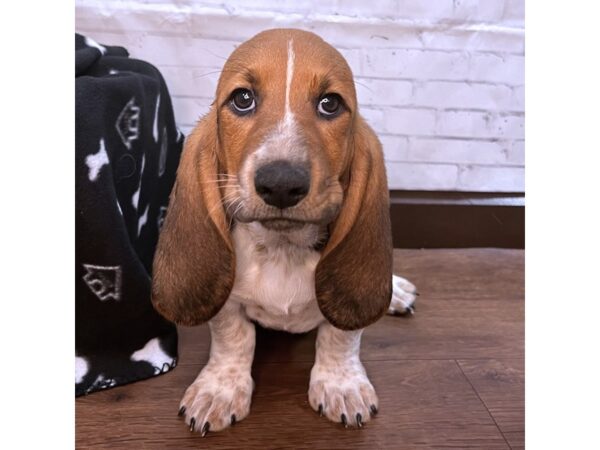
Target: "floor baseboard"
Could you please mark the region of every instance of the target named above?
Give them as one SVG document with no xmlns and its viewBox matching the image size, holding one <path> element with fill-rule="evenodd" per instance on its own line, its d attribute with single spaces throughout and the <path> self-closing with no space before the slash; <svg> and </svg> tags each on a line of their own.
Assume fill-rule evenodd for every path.
<svg viewBox="0 0 600 450">
<path fill-rule="evenodd" d="M 390 191 L 390 206 L 394 248 L 469 248 L 474 247 L 525 248 L 525 199 L 523 193 L 488 193 L 466 192 L 420 191 Z"/>
</svg>

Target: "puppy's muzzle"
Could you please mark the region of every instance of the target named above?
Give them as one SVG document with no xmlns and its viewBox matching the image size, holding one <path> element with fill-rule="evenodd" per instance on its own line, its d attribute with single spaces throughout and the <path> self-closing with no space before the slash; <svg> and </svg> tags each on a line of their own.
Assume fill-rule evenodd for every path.
<svg viewBox="0 0 600 450">
<path fill-rule="evenodd" d="M 300 164 L 294 164 L 285 160 L 278 160 L 266 164 L 262 166 L 256 171 L 254 179 L 255 189 L 258 195 L 263 199 L 266 204 L 282 209 L 291 207 L 299 203 L 308 194 L 310 186 L 310 174 L 306 167 Z"/>
</svg>

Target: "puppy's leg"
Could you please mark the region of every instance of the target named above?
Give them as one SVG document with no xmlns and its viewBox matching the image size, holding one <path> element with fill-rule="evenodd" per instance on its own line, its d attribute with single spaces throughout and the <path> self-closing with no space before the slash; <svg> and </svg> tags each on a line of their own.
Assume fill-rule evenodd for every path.
<svg viewBox="0 0 600 450">
<path fill-rule="evenodd" d="M 393 289 L 391 302 L 387 313 L 391 315 L 403 315 L 414 314 L 414 304 L 418 295 L 419 295 L 414 284 L 403 278 L 393 274 L 392 279 Z"/>
<path fill-rule="evenodd" d="M 340 422 L 346 426 L 361 426 L 377 413 L 378 399 L 374 389 L 359 358 L 360 344 L 361 335 L 363 330 L 345 331 L 336 328 L 326 321 L 319 327 L 316 344 L 316 360 L 311 372 L 309 391 L 309 402 L 313 409 L 335 422 Z"/>
<path fill-rule="evenodd" d="M 186 391 L 180 404 L 180 415 L 185 415 L 185 419 L 191 431 L 200 431 L 203 436 L 209 431 L 218 431 L 245 418 L 249 412 L 254 384 L 250 374 L 255 345 L 255 326 L 248 320 L 237 302 L 228 300 L 221 310 L 209 323 L 211 334 L 210 360 Z"/>
</svg>

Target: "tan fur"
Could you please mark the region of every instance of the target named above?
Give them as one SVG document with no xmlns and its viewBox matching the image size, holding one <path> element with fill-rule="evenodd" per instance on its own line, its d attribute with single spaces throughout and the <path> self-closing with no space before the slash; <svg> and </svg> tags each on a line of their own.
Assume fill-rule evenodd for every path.
<svg viewBox="0 0 600 450">
<path fill-rule="evenodd" d="M 393 259 L 387 183 L 381 147 L 375 135 L 361 118 L 357 118 L 357 126 L 354 142 L 354 154 L 351 162 L 347 193 L 341 213 L 331 227 L 331 236 L 316 270 L 316 293 L 320 308 L 326 318 L 338 328 L 351 330 L 362 328 L 372 323 L 382 316 L 389 305 L 392 292 L 392 273 Z"/>
<path fill-rule="evenodd" d="M 381 147 L 375 135 L 359 115 L 351 70 L 339 52 L 312 33 L 298 30 L 282 29 L 262 32 L 236 49 L 225 64 L 218 86 L 216 98 L 209 115 L 201 121 L 187 142 L 154 262 L 153 300 L 155 307 L 169 319 L 181 324 L 192 325 L 208 320 L 218 312 L 229 295 L 234 281 L 235 258 L 228 223 L 283 219 L 310 223 L 329 228 L 330 238 L 316 271 L 315 281 L 318 304 L 324 316 L 337 327 L 344 329 L 359 329 L 375 321 L 385 312 L 391 297 L 392 250 L 386 178 Z M 282 211 L 267 205 L 255 194 L 252 178 L 261 145 L 281 146 L 279 141 L 268 140 L 280 127 L 286 95 L 286 62 L 290 47 L 295 52 L 296 64 L 289 94 L 290 109 L 294 119 L 294 147 L 308 155 L 311 169 L 310 194 L 297 205 Z M 232 112 L 228 103 L 232 92 L 240 87 L 250 89 L 256 94 L 258 105 L 256 114 L 240 117 Z M 346 110 L 334 120 L 324 120 L 315 114 L 316 103 L 322 94 L 337 92 L 346 103 Z"/>
<path fill-rule="evenodd" d="M 352 72 L 338 51 L 310 32 L 286 29 L 265 31 L 238 47 L 225 64 L 210 113 L 202 119 L 186 143 L 155 257 L 153 280 L 153 304 L 165 317 L 180 324 L 193 325 L 209 320 L 211 348 L 209 361 L 183 395 L 179 409 L 191 431 L 218 431 L 248 416 L 254 384 L 250 373 L 255 343 L 254 320 L 268 327 L 303 333 L 318 326 L 315 363 L 312 369 L 308 395 L 310 405 L 333 421 L 360 427 L 377 411 L 378 399 L 359 357 L 362 328 L 376 321 L 387 309 L 393 314 L 411 311 L 416 293 L 412 284 L 396 277 L 392 297 L 392 248 L 387 185 L 381 145 L 372 130 L 359 115 Z M 280 159 L 310 167 L 310 188 L 307 196 L 294 206 L 281 210 L 265 203 L 255 191 L 253 179 L 258 166 Z M 239 88 L 251 89 L 258 105 L 254 113 L 242 116 L 235 114 L 230 103 L 232 93 Z M 317 103 L 324 94 L 339 93 L 346 107 L 335 119 L 327 120 L 317 114 Z"/>
<path fill-rule="evenodd" d="M 235 261 L 229 234 L 226 228 L 221 198 L 216 184 L 209 182 L 216 172 L 215 138 L 216 122 L 212 113 L 199 124 L 187 141 L 178 170 L 176 183 L 171 193 L 169 209 L 159 239 L 153 265 L 152 301 L 156 309 L 168 319 L 176 323 L 190 326 L 205 322 L 216 314 L 226 301 L 233 285 Z"/>
</svg>

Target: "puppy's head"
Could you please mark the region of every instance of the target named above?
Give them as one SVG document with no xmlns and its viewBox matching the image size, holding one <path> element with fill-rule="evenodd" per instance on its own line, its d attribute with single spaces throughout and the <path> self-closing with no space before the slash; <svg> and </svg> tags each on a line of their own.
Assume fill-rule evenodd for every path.
<svg viewBox="0 0 600 450">
<path fill-rule="evenodd" d="M 299 227 L 306 223 L 329 224 L 338 213 L 343 200 L 342 176 L 352 152 L 352 132 L 355 127 L 357 105 L 352 73 L 343 57 L 316 35 L 304 31 L 283 29 L 263 32 L 239 47 L 230 57 L 224 67 L 217 91 L 216 108 L 220 149 L 219 159 L 225 172 L 222 182 L 226 211 L 234 220 L 244 222 L 259 221 L 267 228 L 282 229 Z"/>
<path fill-rule="evenodd" d="M 313 33 L 298 30 L 280 29 L 261 33 L 237 48 L 225 64 L 212 108 L 187 141 L 155 258 L 153 292 L 153 301 L 158 310 L 172 320 L 187 324 L 200 323 L 215 314 L 229 295 L 234 277 L 234 256 L 228 229 L 228 223 L 258 221 L 267 228 L 284 231 L 314 224 L 329 227 L 329 238 L 316 272 L 315 287 L 320 308 L 327 319 L 340 328 L 359 328 L 378 319 L 391 299 L 391 241 L 386 180 L 380 143 L 358 114 L 356 95 L 351 70 L 341 54 Z"/>
</svg>

